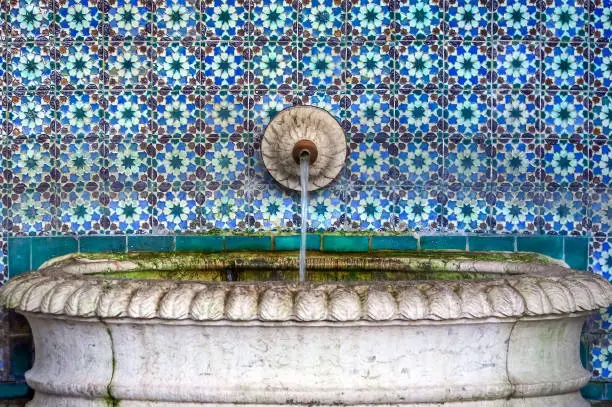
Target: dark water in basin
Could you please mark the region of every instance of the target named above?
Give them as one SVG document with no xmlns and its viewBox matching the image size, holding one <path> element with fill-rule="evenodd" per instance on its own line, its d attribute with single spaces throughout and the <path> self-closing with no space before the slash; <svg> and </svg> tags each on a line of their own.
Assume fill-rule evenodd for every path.
<svg viewBox="0 0 612 407">
<path fill-rule="evenodd" d="M 298 282 L 298 270 L 265 270 L 235 269 L 229 268 L 218 270 L 143 270 L 128 272 L 114 272 L 93 274 L 96 276 L 108 278 L 160 280 L 189 281 L 216 282 L 260 282 L 275 281 Z M 499 278 L 500 274 L 488 273 L 436 271 L 386 271 L 364 270 L 312 270 L 307 272 L 306 281 L 323 282 L 359 282 L 384 281 L 433 280 L 463 280 L 493 278 Z"/>
</svg>

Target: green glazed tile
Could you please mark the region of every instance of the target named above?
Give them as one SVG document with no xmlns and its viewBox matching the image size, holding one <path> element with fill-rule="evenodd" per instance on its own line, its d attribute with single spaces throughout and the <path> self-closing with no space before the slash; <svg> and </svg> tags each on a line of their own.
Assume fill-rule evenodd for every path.
<svg viewBox="0 0 612 407">
<path fill-rule="evenodd" d="M 506 251 L 510 252 L 514 251 L 515 243 L 515 237 L 511 237 L 479 236 L 469 236 L 468 239 L 469 247 L 469 251 Z"/>
<path fill-rule="evenodd" d="M 323 243 L 324 251 L 333 252 L 367 252 L 369 249 L 369 236 L 323 236 Z"/>
<path fill-rule="evenodd" d="M 584 237 L 565 237 L 565 252 L 564 261 L 572 268 L 578 270 L 587 270 L 589 257 L 588 250 L 588 238 Z"/>
<path fill-rule="evenodd" d="M 421 247 L 422 250 L 466 250 L 467 239 L 466 236 L 424 236 L 420 237 Z"/>
<path fill-rule="evenodd" d="M 25 382 L 0 382 L 0 400 L 11 400 L 24 398 L 32 394 L 30 389 Z"/>
<path fill-rule="evenodd" d="M 80 238 L 80 252 L 86 253 L 91 252 L 125 252 L 127 244 L 127 236 L 84 236 Z"/>
<path fill-rule="evenodd" d="M 78 240 L 71 236 L 65 236 L 61 237 L 57 236 L 58 237 L 36 237 L 32 238 L 32 269 L 37 269 L 46 261 L 53 258 L 78 251 Z"/>
<path fill-rule="evenodd" d="M 225 236 L 225 244 L 226 250 L 271 250 L 271 236 Z"/>
<path fill-rule="evenodd" d="M 9 278 L 30 270 L 32 269 L 31 264 L 31 244 L 32 238 L 25 237 L 23 238 L 8 238 L 8 268 Z"/>
<path fill-rule="evenodd" d="M 418 246 L 418 240 L 412 236 L 372 236 L 372 250 L 417 250 Z"/>
<path fill-rule="evenodd" d="M 198 251 L 202 252 L 223 251 L 223 236 L 176 236 L 176 251 Z"/>
<path fill-rule="evenodd" d="M 294 250 L 299 250 L 301 245 L 301 235 L 294 235 L 290 236 L 275 236 L 275 250 L 283 251 Z M 313 235 L 309 234 L 306 238 L 306 244 L 307 250 L 320 250 L 321 235 Z"/>
<path fill-rule="evenodd" d="M 580 345 L 580 357 L 583 368 L 590 370 L 588 361 L 589 361 L 590 352 L 589 351 L 588 346 L 581 338 Z"/>
<path fill-rule="evenodd" d="M 559 236 L 517 236 L 517 250 L 524 252 L 533 252 L 543 254 L 553 258 L 559 259 L 563 259 L 563 237 Z"/>
<path fill-rule="evenodd" d="M 604 399 L 604 387 L 603 383 L 599 382 L 591 382 L 581 389 L 581 393 L 584 398 L 590 400 L 600 400 Z"/>
<path fill-rule="evenodd" d="M 173 251 L 175 246 L 175 240 L 174 236 L 160 236 L 138 235 L 134 235 L 132 236 L 128 236 L 128 251 L 140 251 L 163 252 Z"/>
<path fill-rule="evenodd" d="M 31 368 L 32 357 L 31 346 L 29 343 L 17 343 L 11 350 L 11 370 L 14 377 L 19 380 L 23 380 L 24 378 L 25 372 Z"/>
</svg>

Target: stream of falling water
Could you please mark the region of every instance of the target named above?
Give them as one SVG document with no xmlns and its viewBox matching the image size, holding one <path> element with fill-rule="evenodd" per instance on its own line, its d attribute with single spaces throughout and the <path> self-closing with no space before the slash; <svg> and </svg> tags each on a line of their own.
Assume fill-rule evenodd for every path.
<svg viewBox="0 0 612 407">
<path fill-rule="evenodd" d="M 306 275 L 306 250 L 307 232 L 308 210 L 308 184 L 309 172 L 308 174 L 309 167 L 310 155 L 304 152 L 300 157 L 300 173 L 301 195 L 301 240 L 299 262 L 299 281 L 304 283 Z"/>
</svg>

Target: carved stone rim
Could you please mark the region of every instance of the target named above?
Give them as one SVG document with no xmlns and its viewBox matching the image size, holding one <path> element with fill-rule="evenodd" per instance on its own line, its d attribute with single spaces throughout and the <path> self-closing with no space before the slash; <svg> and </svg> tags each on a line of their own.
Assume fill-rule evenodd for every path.
<svg viewBox="0 0 612 407">
<path fill-rule="evenodd" d="M 94 318 L 118 318 L 211 321 L 294 321 L 303 322 L 400 321 L 530 317 L 590 311 L 609 306 L 612 301 L 612 285 L 596 274 L 574 271 L 556 264 L 529 263 L 459 259 L 449 264 L 446 271 L 498 273 L 500 278 L 450 281 L 396 281 L 361 283 L 217 283 L 184 281 L 119 279 L 87 275 L 102 270 L 133 270 L 139 266 L 127 260 L 93 260 L 72 255 L 51 263 L 39 270 L 25 273 L 10 280 L 0 290 L 0 304 L 17 311 Z"/>
</svg>

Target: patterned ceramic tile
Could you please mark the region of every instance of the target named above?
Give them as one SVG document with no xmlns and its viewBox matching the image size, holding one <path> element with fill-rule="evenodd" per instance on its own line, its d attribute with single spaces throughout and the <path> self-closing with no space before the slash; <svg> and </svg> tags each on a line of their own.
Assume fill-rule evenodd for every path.
<svg viewBox="0 0 612 407">
<path fill-rule="evenodd" d="M 99 130 L 99 125 L 102 115 L 99 98 L 98 94 L 91 94 L 78 92 L 67 96 L 60 96 L 59 104 L 61 103 L 59 110 L 56 112 L 58 125 L 67 130 L 74 135 L 84 135 L 92 132 L 96 134 Z"/>
<path fill-rule="evenodd" d="M 328 43 L 306 42 L 297 50 L 300 54 L 298 69 L 302 74 L 302 86 L 307 87 L 313 87 L 319 90 L 325 90 L 332 87 L 343 87 L 345 84 L 345 72 L 348 64 L 343 57 L 343 49 L 347 48 L 339 43 Z M 369 72 L 374 72 L 369 75 L 382 72 L 382 58 L 374 49 L 374 53 L 365 53 L 362 59 L 360 67 L 364 69 L 365 75 Z M 360 56 L 356 55 L 354 63 L 357 64 Z M 364 67 L 367 63 L 369 70 Z M 356 64 L 355 69 L 358 69 Z"/>
<path fill-rule="evenodd" d="M 110 29 L 108 34 L 121 38 L 130 39 L 138 37 L 146 37 L 151 34 L 148 24 L 152 19 L 150 11 L 146 6 L 146 2 L 142 0 L 110 0 L 105 15 L 105 20 Z"/>
<path fill-rule="evenodd" d="M 422 231 L 437 231 L 441 225 L 440 219 L 444 211 L 445 198 L 441 197 L 437 190 L 424 188 L 401 188 L 394 191 L 393 204 L 393 222 L 394 230 L 399 231 L 413 230 Z"/>
<path fill-rule="evenodd" d="M 536 126 L 539 119 L 539 112 L 535 105 L 537 96 L 533 93 L 529 93 L 517 91 L 505 92 L 499 91 L 495 93 L 495 101 L 496 105 L 493 111 L 493 120 L 495 120 L 497 134 L 511 134 L 518 135 L 527 133 L 530 134 L 536 134 L 537 130 Z"/>
<path fill-rule="evenodd" d="M 60 56 L 57 64 L 58 70 L 61 75 L 61 86 L 73 85 L 71 86 L 78 89 L 84 89 L 91 86 L 100 86 L 100 80 L 99 75 L 102 67 L 102 63 L 98 55 L 99 47 L 95 42 L 80 44 L 81 45 L 64 46 L 59 48 Z"/>
<path fill-rule="evenodd" d="M 153 205 L 152 212 L 151 223 L 154 229 L 166 231 L 183 232 L 196 232 L 201 230 L 202 223 L 201 206 L 196 204 L 196 193 L 195 188 L 187 191 L 180 189 L 171 188 L 167 189 L 163 184 L 158 184 L 153 188 L 153 192 L 149 198 L 149 202 Z"/>
<path fill-rule="evenodd" d="M 541 156 L 544 151 L 538 138 L 526 132 L 524 135 L 499 135 L 492 140 L 492 145 L 495 149 L 492 164 L 492 169 L 495 174 L 495 178 L 498 184 L 508 184 L 516 186 L 526 183 L 535 183 L 541 166 Z"/>
<path fill-rule="evenodd" d="M 540 16 L 536 1 L 531 0 L 527 1 L 513 0 L 504 0 L 499 2 L 496 12 L 491 15 L 496 25 L 493 33 L 500 38 L 505 39 L 517 39 L 538 38 L 538 24 Z"/>
<path fill-rule="evenodd" d="M 55 19 L 55 23 L 59 24 L 61 31 L 59 36 L 80 40 L 97 36 L 99 27 L 103 20 L 103 12 L 95 3 L 84 0 L 62 0 L 59 4 L 59 8 L 54 13 Z"/>
<path fill-rule="evenodd" d="M 216 229 L 225 230 L 244 229 L 246 225 L 246 219 L 249 208 L 242 190 L 236 188 L 230 184 L 221 184 L 216 182 L 207 184 L 207 188 L 215 188 L 208 191 L 202 209 L 205 230 Z"/>
<path fill-rule="evenodd" d="M 590 32 L 593 37 L 598 39 L 602 38 L 609 39 L 612 37 L 612 2 L 609 0 L 597 0 L 593 2 L 594 7 L 589 15 L 590 17 L 590 25 L 591 27 Z"/>
<path fill-rule="evenodd" d="M 271 230 L 281 231 L 286 230 L 295 230 L 296 227 L 301 225 L 301 210 L 299 207 L 299 197 L 297 193 L 288 191 L 283 189 L 275 188 L 270 184 L 256 184 L 252 190 L 248 199 L 249 213 L 249 227 L 256 231 Z"/>
<path fill-rule="evenodd" d="M 487 132 L 487 122 L 491 116 L 491 112 L 487 104 L 486 96 L 473 93 L 462 93 L 451 97 L 447 108 L 448 112 L 449 132 L 469 136 Z"/>
<path fill-rule="evenodd" d="M 401 0 L 399 3 L 399 9 L 395 11 L 393 18 L 395 24 L 394 31 L 397 38 L 413 39 L 411 38 L 422 39 L 431 36 L 441 36 L 442 32 L 440 25 L 444 18 L 444 10 L 440 6 L 438 2 L 434 0 L 425 0 L 413 1 Z"/>
<path fill-rule="evenodd" d="M 201 52 L 201 68 L 204 79 L 204 85 L 207 87 L 217 87 L 227 89 L 236 85 L 240 86 L 244 81 L 243 77 L 247 66 L 244 55 L 244 45 L 240 43 L 218 43 L 208 42 L 203 45 Z"/>
<path fill-rule="evenodd" d="M 591 352 L 592 358 L 590 362 L 593 370 L 593 376 L 595 377 L 608 378 L 612 376 L 612 343 L 609 336 L 603 336 L 591 345 Z"/>
<path fill-rule="evenodd" d="M 572 1 L 574 0 L 546 0 L 546 7 L 542 15 L 542 19 L 546 27 L 546 37 L 551 38 L 555 37 L 564 40 L 568 40 L 577 37 L 584 37 L 586 34 L 585 28 L 588 17 L 586 7 L 586 2 L 583 0 Z"/>
<path fill-rule="evenodd" d="M 216 134 L 221 137 L 227 138 L 231 135 L 244 133 L 244 125 L 247 111 L 244 108 L 245 96 L 240 94 L 235 94 L 223 91 L 213 95 L 207 95 L 205 99 L 205 103 L 201 113 L 205 126 L 207 134 Z"/>
<path fill-rule="evenodd" d="M 117 136 L 115 139 L 105 141 L 105 147 L 108 151 L 107 158 L 108 177 L 109 189 L 116 193 L 128 189 L 138 189 L 136 184 L 144 182 L 143 189 L 147 189 L 147 169 L 150 165 L 150 159 L 147 153 L 147 144 L 144 138 L 126 137 Z"/>
<path fill-rule="evenodd" d="M 301 11 L 299 15 L 299 20 L 304 29 L 304 37 L 319 40 L 325 40 L 331 37 L 341 38 L 341 29 L 344 22 L 346 14 L 339 0 L 304 0 Z"/>
<path fill-rule="evenodd" d="M 346 210 L 346 204 L 341 198 L 340 194 L 335 194 L 329 189 L 324 189 L 310 193 L 309 208 L 309 227 L 316 231 L 327 230 L 337 230 L 343 228 L 344 221 Z"/>
<path fill-rule="evenodd" d="M 257 87 L 257 93 L 263 93 L 269 91 L 275 91 L 284 87 L 295 88 L 300 81 L 298 75 L 298 61 L 293 57 L 297 52 L 297 48 L 289 44 L 269 43 L 263 45 L 255 45 L 252 49 L 252 60 L 250 61 L 249 70 L 254 74 L 254 83 Z M 287 58 L 288 55 L 293 58 Z"/>
<path fill-rule="evenodd" d="M 410 136 L 422 137 L 431 133 L 434 134 L 445 127 L 445 110 L 447 98 L 435 93 L 429 93 L 418 90 L 406 93 L 400 92 L 392 102 L 395 107 L 393 115 L 398 126 L 392 126 L 392 130 L 396 132 L 401 136 L 412 137 Z"/>
<path fill-rule="evenodd" d="M 108 78 L 108 85 L 113 88 L 118 87 L 119 89 L 137 86 L 147 86 L 150 80 L 147 76 L 148 72 L 151 71 L 152 61 L 148 56 L 149 47 L 143 42 L 116 42 L 104 47 L 106 58 L 103 63 L 104 73 Z"/>
<path fill-rule="evenodd" d="M 593 102 L 591 111 L 592 115 L 593 125 L 594 126 L 592 131 L 594 135 L 601 136 L 610 137 L 612 130 L 612 94 L 604 95 L 606 96 L 593 98 Z"/>
<path fill-rule="evenodd" d="M 100 221 L 102 213 L 102 207 L 98 198 L 99 191 L 78 188 L 72 189 L 62 189 L 60 196 L 60 203 L 57 209 L 57 217 L 59 220 L 57 227 L 57 231 L 64 234 L 76 234 L 95 233 L 101 231 Z"/>
<path fill-rule="evenodd" d="M 580 235 L 586 232 L 588 204 L 584 203 L 584 190 L 572 190 L 564 188 L 550 188 L 553 190 L 548 190 L 545 195 L 545 200 L 541 213 L 545 223 L 543 228 L 546 233 Z"/>
<path fill-rule="evenodd" d="M 590 269 L 594 272 L 604 277 L 610 281 L 612 280 L 612 240 L 599 239 L 591 243 L 590 247 L 591 255 L 591 262 Z M 612 316 L 609 314 L 602 318 L 606 321 L 612 321 Z M 611 327 L 609 326 L 605 328 Z"/>
<path fill-rule="evenodd" d="M 250 19 L 254 27 L 256 35 L 265 37 L 273 41 L 292 36 L 295 30 L 294 26 L 298 21 L 298 4 L 288 0 L 281 2 L 277 2 L 269 0 L 259 0 L 254 2 L 254 6 Z"/>
<path fill-rule="evenodd" d="M 510 42 L 498 42 L 495 51 L 496 57 L 492 64 L 492 68 L 495 78 L 495 86 L 499 88 L 532 89 L 541 86 L 542 78 L 542 66 L 541 55 L 542 49 L 537 42 L 524 42 L 512 41 Z"/>
<path fill-rule="evenodd" d="M 445 154 L 444 169 L 450 174 L 449 179 L 452 183 L 455 181 L 466 187 L 473 186 L 491 180 L 492 156 L 491 140 L 485 135 L 478 134 L 470 137 L 463 137 L 459 135 L 455 135 L 445 138 Z"/>
<path fill-rule="evenodd" d="M 196 123 L 199 118 L 199 113 L 195 108 L 195 95 L 187 95 L 180 93 L 172 93 L 168 94 L 162 93 L 158 93 L 150 96 L 147 103 L 150 107 L 154 106 L 154 126 L 159 126 L 158 133 L 163 134 L 183 133 L 187 131 L 194 132 Z"/>
<path fill-rule="evenodd" d="M 588 53 L 587 42 L 569 45 L 567 44 L 562 44 L 552 47 L 545 47 L 545 54 L 543 62 L 543 80 L 545 88 L 574 89 L 586 89 L 587 85 L 585 79 L 585 74 L 588 70 L 588 60 L 583 56 Z"/>
<path fill-rule="evenodd" d="M 588 162 L 587 157 L 584 152 L 585 146 L 588 142 L 587 137 L 577 137 L 570 140 L 558 139 L 555 137 L 546 137 L 544 144 L 544 153 L 542 161 L 542 168 L 546 175 L 546 182 L 565 185 L 577 183 L 582 185 L 586 182 L 583 176 L 588 168 Z"/>
<path fill-rule="evenodd" d="M 11 44 L 10 48 L 11 58 L 8 62 L 9 66 L 7 84 L 13 88 L 17 88 L 22 86 L 30 90 L 35 90 L 42 85 L 51 85 L 51 73 L 55 66 L 55 62 L 51 57 L 51 48 L 47 45 L 25 44 L 21 46 Z"/>
<path fill-rule="evenodd" d="M 10 132 L 15 136 L 29 136 L 33 134 L 51 133 L 51 126 L 55 113 L 51 108 L 49 97 L 42 97 L 35 95 L 25 95 L 20 97 L 15 95 L 12 99 L 13 103 L 10 113 L 9 121 L 14 130 Z"/>
<path fill-rule="evenodd" d="M 75 136 L 71 134 L 63 137 L 58 137 L 58 143 L 59 155 L 54 159 L 53 164 L 57 169 L 61 175 L 58 181 L 63 185 L 71 187 L 75 185 L 82 188 L 88 187 L 86 189 L 98 188 L 100 184 L 100 174 L 104 161 L 100 154 L 102 143 L 102 139 L 100 135 L 95 134 L 88 136 Z"/>
<path fill-rule="evenodd" d="M 225 40 L 228 40 L 234 36 L 243 36 L 245 25 L 248 19 L 248 12 L 245 8 L 244 2 L 240 0 L 231 0 L 227 1 L 215 0 L 207 0 L 206 3 L 204 20 L 208 33 Z"/>
<path fill-rule="evenodd" d="M 593 86 L 601 90 L 609 90 L 612 86 L 612 46 L 608 45 L 607 46 L 597 47 L 592 47 L 593 58 L 590 66 L 594 81 Z"/>
<path fill-rule="evenodd" d="M 353 138 L 349 144 L 349 152 L 347 160 L 348 169 L 351 180 L 371 184 L 382 182 L 388 182 L 391 162 L 389 151 L 389 146 L 387 142 L 367 141 L 357 138 Z"/>
<path fill-rule="evenodd" d="M 155 25 L 154 27 L 156 36 L 177 39 L 181 39 L 188 36 L 196 37 L 202 32 L 203 28 L 201 22 L 204 18 L 201 14 L 201 9 L 198 7 L 199 3 L 193 0 L 182 1 L 176 0 L 174 1 L 168 1 L 158 2 L 153 17 Z"/>
<path fill-rule="evenodd" d="M 397 142 L 390 143 L 389 152 L 391 159 L 390 177 L 393 181 L 402 185 L 416 185 L 421 187 L 435 184 L 443 172 L 444 156 L 444 149 L 443 138 L 439 136 L 430 135 L 423 137 L 402 136 Z"/>
<path fill-rule="evenodd" d="M 11 36 L 18 37 L 28 40 L 33 40 L 41 36 L 45 36 L 49 34 L 49 26 L 53 19 L 53 11 L 49 4 L 45 2 L 36 0 L 19 0 L 10 2 L 10 9 L 8 15 L 9 28 L 11 31 Z"/>
<path fill-rule="evenodd" d="M 151 229 L 151 211 L 149 202 L 147 198 L 147 193 L 140 190 L 137 184 L 134 189 L 128 188 L 116 192 L 114 191 L 110 193 L 109 200 L 105 207 L 105 211 L 108 215 L 109 221 L 106 231 L 113 233 L 149 233 Z"/>
<path fill-rule="evenodd" d="M 194 86 L 196 85 L 196 76 L 200 69 L 200 62 L 197 56 L 201 51 L 199 43 L 193 42 L 177 42 L 164 43 L 164 46 L 158 48 L 157 60 L 154 63 L 154 71 L 157 77 L 157 87 L 167 86 L 172 88 L 179 89 L 188 84 Z M 224 69 L 223 63 L 220 59 L 213 63 L 213 69 Z M 228 66 L 226 72 L 232 68 Z M 234 76 L 233 72 L 227 75 Z M 230 60 L 224 62 L 231 64 Z"/>
<path fill-rule="evenodd" d="M 362 134 L 367 137 L 381 139 L 388 138 L 391 131 L 391 118 L 392 112 L 390 108 L 391 94 L 383 94 L 372 91 L 366 91 L 362 93 L 355 93 L 349 94 L 346 100 L 350 100 L 350 106 L 346 106 L 349 103 L 345 103 L 347 110 L 347 120 L 350 120 L 351 126 L 347 133 L 351 134 Z"/>
<path fill-rule="evenodd" d="M 53 187 L 48 185 L 42 186 L 35 189 L 16 186 L 9 192 L 11 204 L 7 211 L 11 219 L 12 228 L 8 231 L 13 235 L 50 235 L 53 229 L 53 220 L 56 219 L 57 208 L 59 201 L 59 192 Z"/>
<path fill-rule="evenodd" d="M 542 111 L 542 115 L 547 133 L 554 134 L 564 137 L 568 137 L 574 133 L 584 133 L 583 125 L 586 112 L 585 107 L 583 103 L 585 99 L 581 94 L 576 95 L 562 91 L 549 91 L 544 96 Z"/>
<path fill-rule="evenodd" d="M 345 36 L 349 41 L 362 40 L 367 40 L 371 41 L 380 38 L 388 38 L 391 28 L 392 14 L 390 9 L 388 0 L 384 0 L 376 3 L 366 0 L 352 0 L 350 3 L 350 9 L 347 14 L 347 23 L 345 29 Z"/>
<path fill-rule="evenodd" d="M 392 230 L 391 219 L 391 214 L 393 211 L 393 194 L 387 189 L 376 189 L 353 185 L 350 191 L 350 201 L 346 208 L 347 212 L 346 216 L 350 221 L 350 230 Z"/>
<path fill-rule="evenodd" d="M 600 145 L 595 145 L 594 150 L 590 164 L 590 169 L 593 175 L 592 185 L 612 185 L 612 142 L 607 142 Z"/>
<path fill-rule="evenodd" d="M 407 41 L 402 41 L 398 48 L 399 55 L 395 64 L 395 68 L 398 74 L 397 82 L 401 85 L 408 85 L 417 88 L 425 88 L 431 86 L 438 88 L 443 69 L 443 48 L 439 42 L 430 43 Z"/>
<path fill-rule="evenodd" d="M 609 187 L 608 189 L 596 190 L 594 194 L 590 194 L 593 196 L 591 213 L 592 219 L 592 232 L 612 236 L 612 191 Z"/>
<path fill-rule="evenodd" d="M 46 183 L 53 182 L 52 172 L 55 165 L 55 160 L 52 151 L 55 147 L 55 143 L 54 139 L 46 135 L 40 135 L 16 139 L 11 142 L 9 163 L 10 163 L 12 182 L 14 184 L 22 184 L 33 187 Z"/>
<path fill-rule="evenodd" d="M 487 44 L 478 44 L 466 42 L 455 44 L 454 43 L 447 47 L 447 53 L 446 68 L 448 75 L 448 85 L 458 85 L 464 88 L 470 89 L 477 85 L 485 86 L 489 85 L 488 74 L 492 66 L 492 62 L 489 58 L 490 52 L 486 51 L 491 47 Z"/>
<path fill-rule="evenodd" d="M 450 0 L 447 14 L 449 30 L 448 34 L 451 37 L 457 38 L 472 39 L 479 36 L 485 36 L 487 27 L 490 20 L 490 15 L 485 2 L 481 0 Z"/>
<path fill-rule="evenodd" d="M 502 186 L 493 191 L 495 197 L 491 214 L 495 220 L 494 230 L 503 233 L 528 233 L 530 234 L 538 232 L 541 227 L 538 220 L 541 212 L 542 201 L 539 194 L 534 191 L 533 187 L 518 187 Z"/>
<path fill-rule="evenodd" d="M 447 215 L 448 223 L 447 227 L 449 231 L 456 231 L 477 232 L 489 229 L 486 221 L 492 210 L 486 201 L 486 190 L 473 188 L 464 188 L 456 192 L 449 193 L 448 201 L 445 206 Z"/>
</svg>

